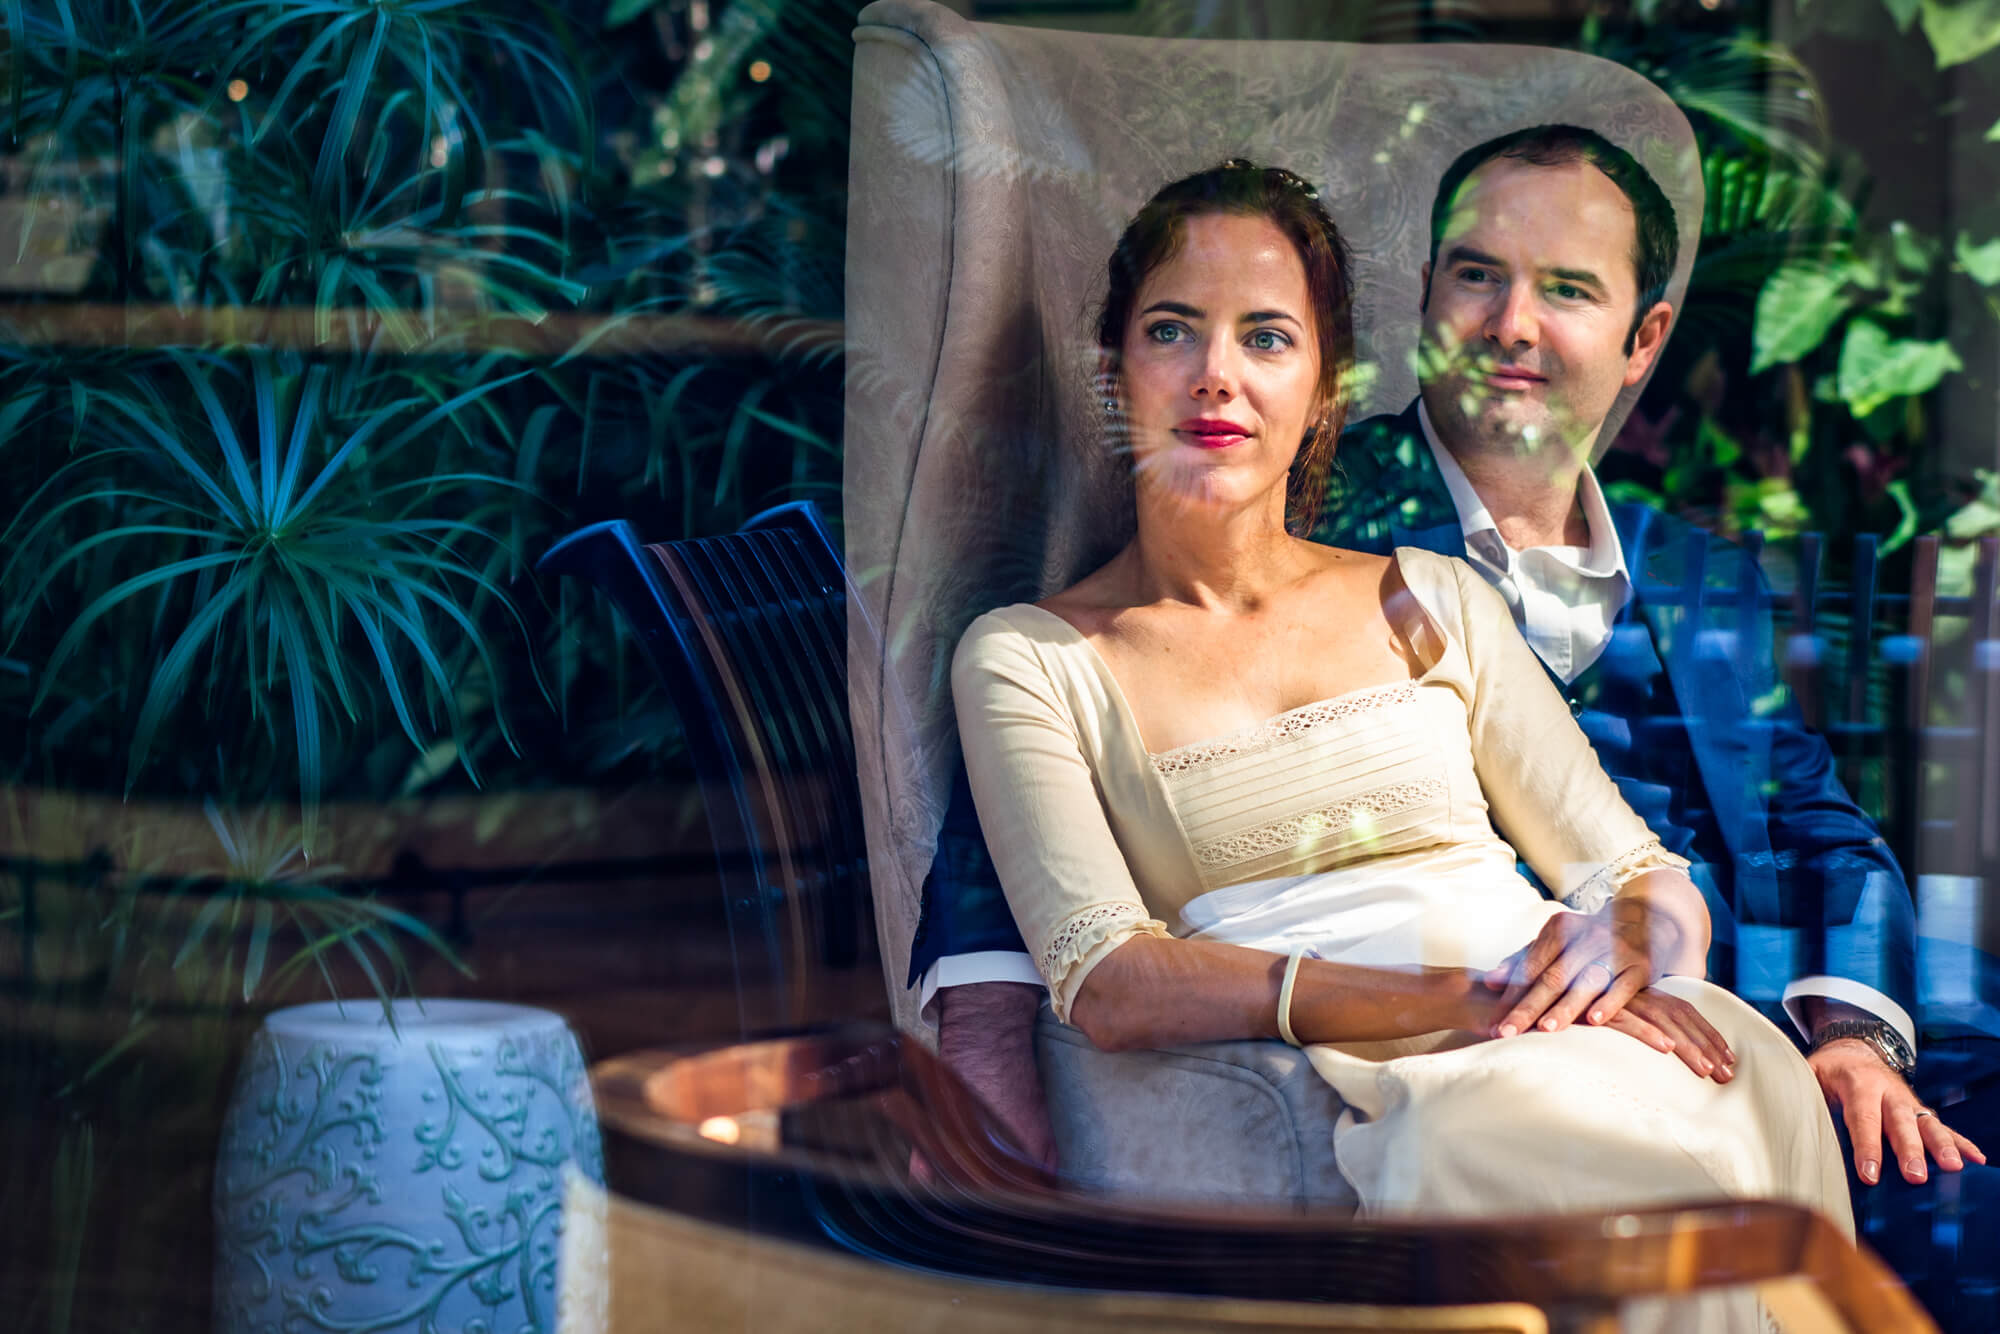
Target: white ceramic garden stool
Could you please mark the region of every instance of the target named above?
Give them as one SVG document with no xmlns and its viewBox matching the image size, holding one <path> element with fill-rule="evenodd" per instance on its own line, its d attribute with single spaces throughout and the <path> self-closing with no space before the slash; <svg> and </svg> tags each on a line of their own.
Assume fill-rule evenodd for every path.
<svg viewBox="0 0 2000 1334">
<path fill-rule="evenodd" d="M 368 1334 L 555 1334 L 561 1287 L 594 1286 L 564 1251 L 562 1203 L 566 1178 L 603 1181 L 602 1151 L 582 1051 L 560 1015 L 530 1007 L 472 1000 L 406 1001 L 386 1009 L 376 1001 L 313 1004 L 274 1012 L 251 1043 L 224 1126 L 216 1177 L 215 1327 L 220 1334 L 265 1334 L 321 1330 Z"/>
</svg>

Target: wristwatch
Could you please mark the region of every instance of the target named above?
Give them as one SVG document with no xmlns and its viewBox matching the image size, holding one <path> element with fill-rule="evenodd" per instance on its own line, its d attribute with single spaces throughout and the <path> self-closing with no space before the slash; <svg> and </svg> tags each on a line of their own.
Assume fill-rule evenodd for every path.
<svg viewBox="0 0 2000 1334">
<path fill-rule="evenodd" d="M 1821 1026 L 1813 1038 L 1810 1050 L 1815 1051 L 1834 1041 L 1842 1039 L 1858 1039 L 1870 1046 L 1893 1071 L 1907 1078 L 1915 1068 L 1915 1056 L 1901 1034 L 1889 1023 L 1876 1019 L 1843 1019 L 1829 1022 Z"/>
</svg>

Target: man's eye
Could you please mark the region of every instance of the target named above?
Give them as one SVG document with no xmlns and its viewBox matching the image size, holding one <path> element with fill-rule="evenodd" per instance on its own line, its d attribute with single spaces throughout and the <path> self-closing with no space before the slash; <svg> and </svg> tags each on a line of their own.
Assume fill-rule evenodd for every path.
<svg viewBox="0 0 2000 1334">
<path fill-rule="evenodd" d="M 1463 268 L 1459 275 L 1462 281 L 1476 283 L 1488 281 L 1491 276 L 1488 271 L 1482 268 Z"/>
<path fill-rule="evenodd" d="M 1553 292 L 1558 298 L 1568 300 L 1576 300 L 1585 298 L 1588 294 L 1582 289 L 1572 284 L 1563 283 L 1554 285 Z"/>
</svg>

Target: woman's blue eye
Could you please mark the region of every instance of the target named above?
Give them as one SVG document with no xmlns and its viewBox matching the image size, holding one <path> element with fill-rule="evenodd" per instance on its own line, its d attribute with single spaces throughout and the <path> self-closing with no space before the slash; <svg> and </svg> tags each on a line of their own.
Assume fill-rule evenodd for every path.
<svg viewBox="0 0 2000 1334">
<path fill-rule="evenodd" d="M 1261 351 L 1274 351 L 1289 346 L 1291 340 L 1285 335 L 1277 331 L 1268 329 L 1254 331 L 1250 340 L 1253 347 Z"/>
<path fill-rule="evenodd" d="M 1182 341 L 1182 335 L 1186 332 L 1180 325 L 1173 323 L 1160 323 L 1147 330 L 1147 336 L 1154 341 L 1162 343 L 1173 343 Z"/>
</svg>

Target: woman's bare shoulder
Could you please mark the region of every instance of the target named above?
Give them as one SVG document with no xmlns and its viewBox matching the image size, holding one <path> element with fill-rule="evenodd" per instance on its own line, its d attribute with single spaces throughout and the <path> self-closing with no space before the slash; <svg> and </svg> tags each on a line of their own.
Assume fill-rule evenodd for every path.
<svg viewBox="0 0 2000 1334">
<path fill-rule="evenodd" d="M 1350 549 L 1333 547 L 1311 542 L 1300 542 L 1300 551 L 1310 563 L 1309 579 L 1321 589 L 1338 588 L 1356 596 L 1363 590 L 1382 586 L 1396 577 L 1395 562 L 1388 557 Z"/>
<path fill-rule="evenodd" d="M 1384 633 L 1392 652 L 1419 673 L 1435 660 L 1436 646 L 1429 631 L 1423 599 L 1413 590 L 1398 552 L 1385 555 L 1323 546 L 1319 573 L 1321 595 L 1315 604 L 1335 613 L 1343 641 L 1355 645 L 1368 638 L 1368 627 L 1376 626 Z M 1418 573 L 1418 582 L 1426 582 L 1430 576 Z"/>
<path fill-rule="evenodd" d="M 1092 572 L 1073 584 L 1034 603 L 1034 607 L 1060 617 L 1085 636 L 1102 633 L 1123 614 L 1131 610 L 1131 602 L 1118 569 L 1119 562 L 1114 560 Z"/>
<path fill-rule="evenodd" d="M 1322 543 L 1301 540 L 1299 546 L 1323 569 L 1379 576 L 1382 570 L 1394 564 L 1393 557 L 1353 549 L 1327 545 Z"/>
</svg>

